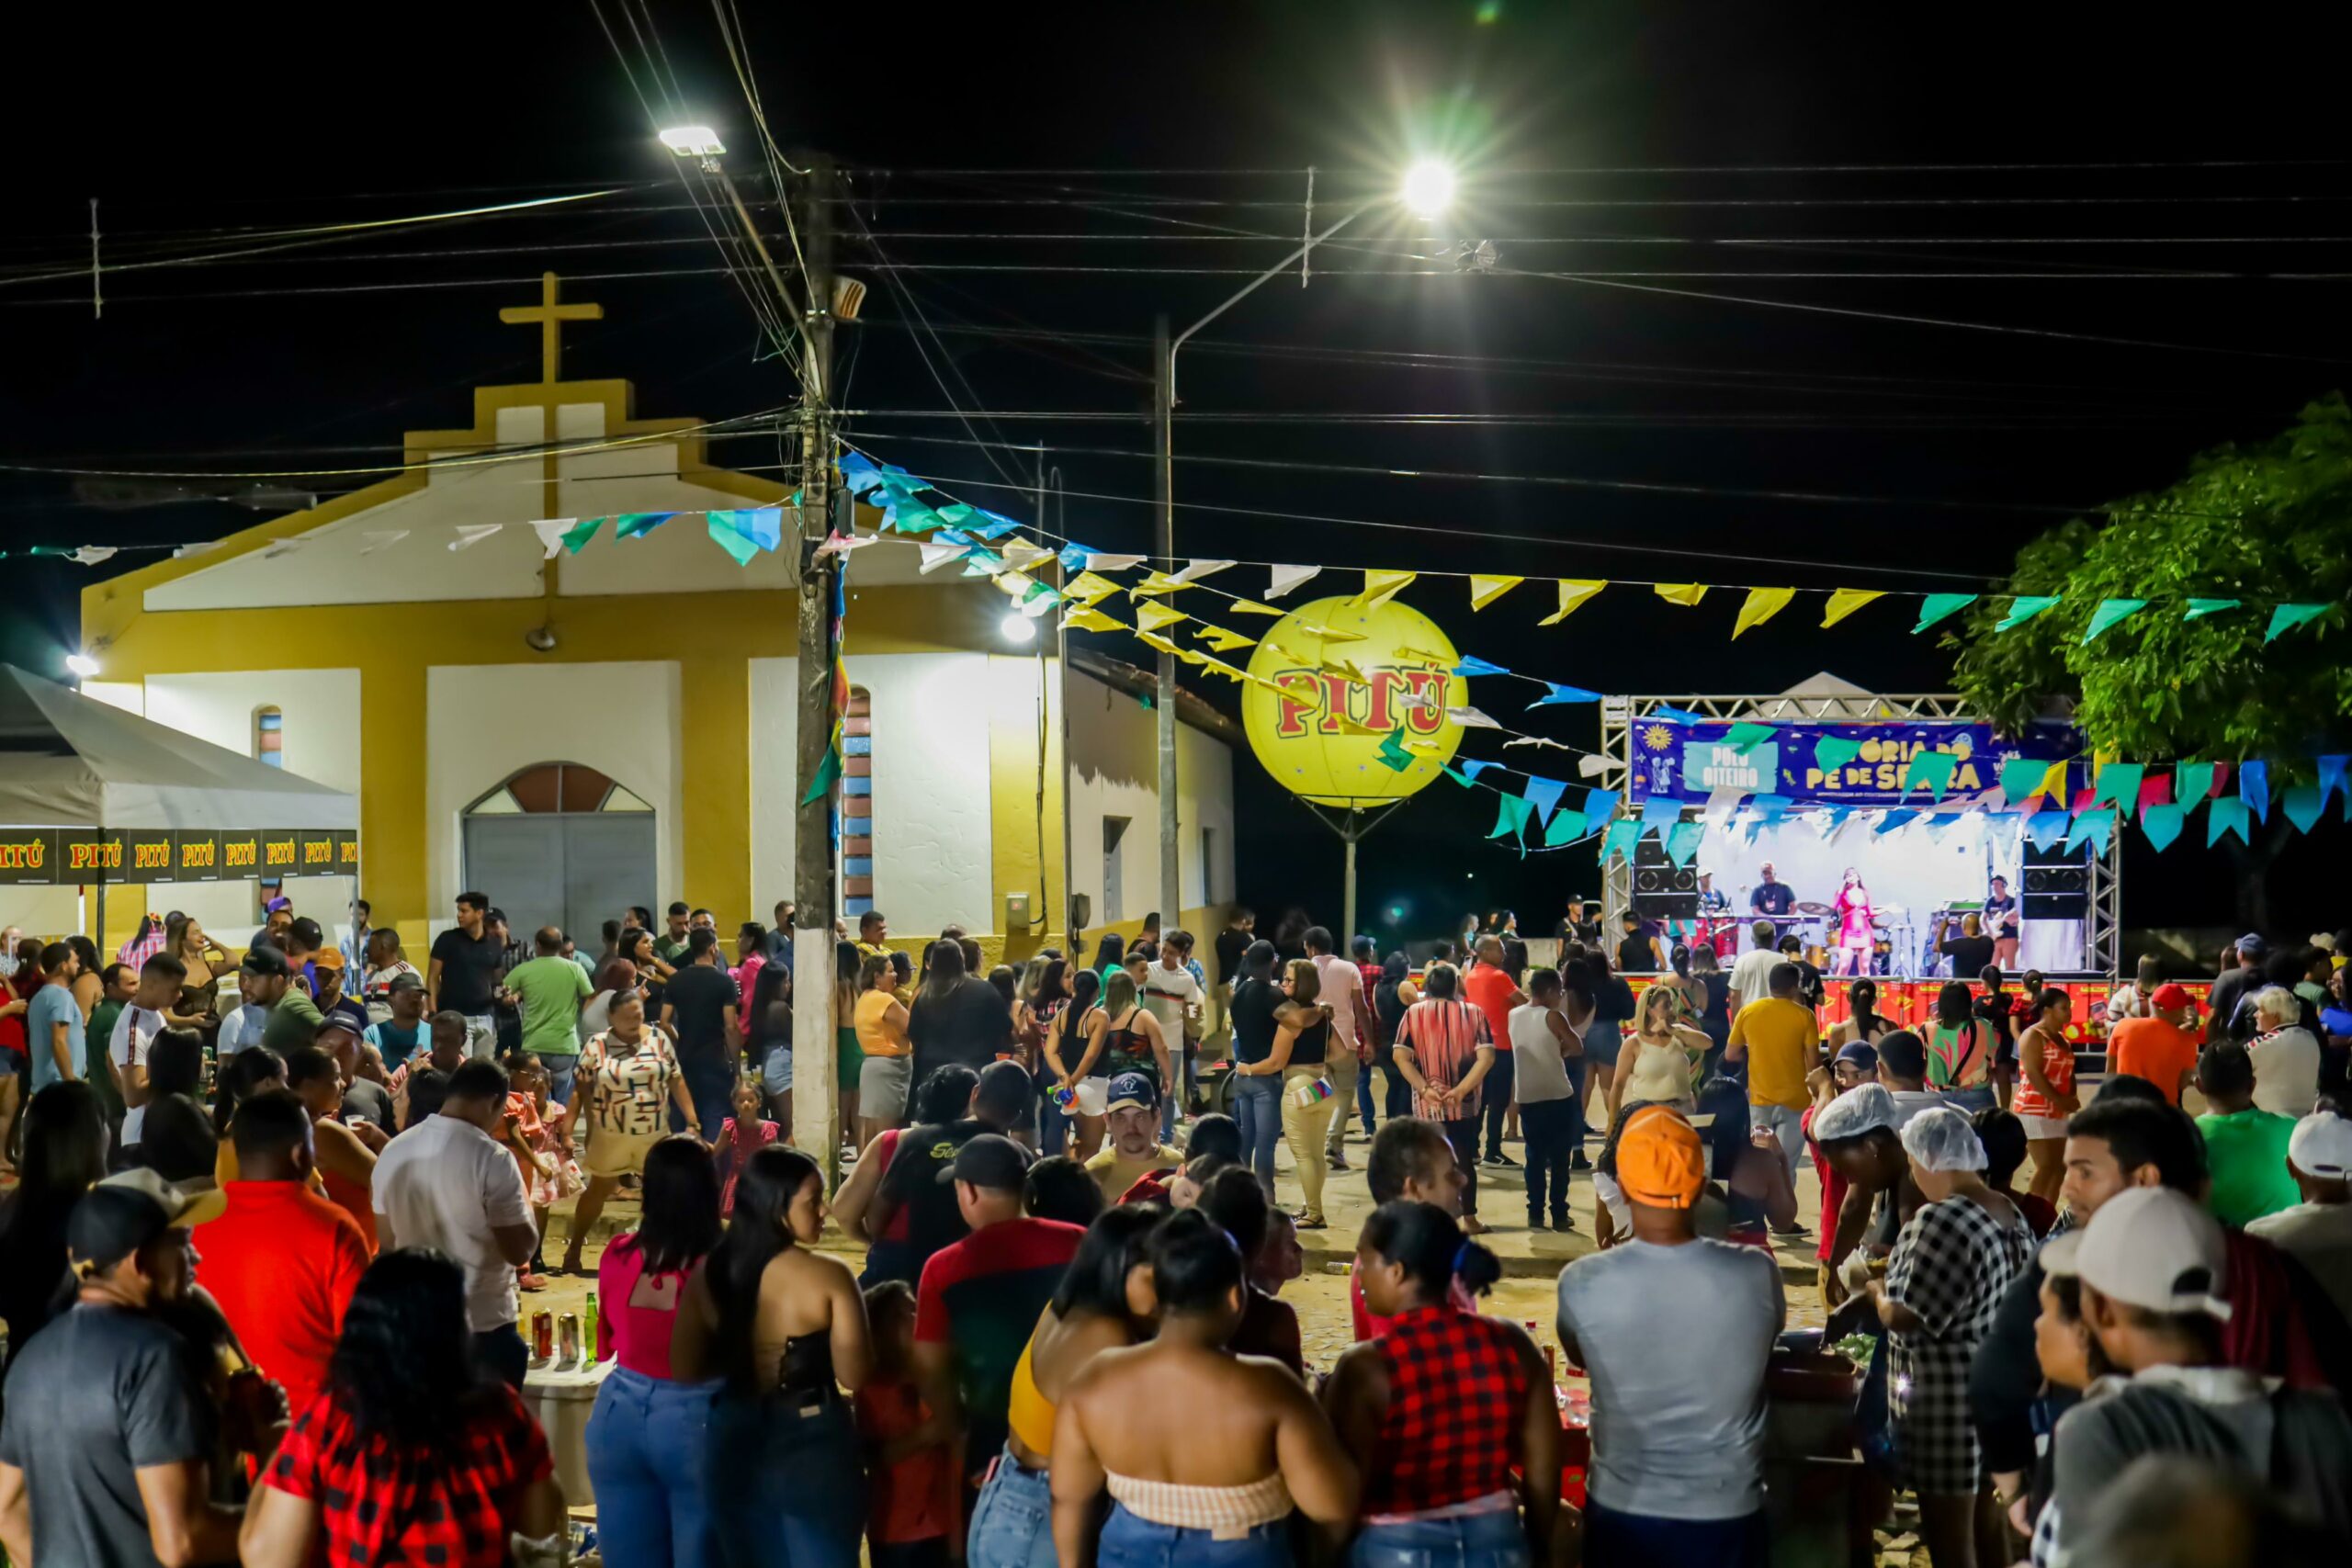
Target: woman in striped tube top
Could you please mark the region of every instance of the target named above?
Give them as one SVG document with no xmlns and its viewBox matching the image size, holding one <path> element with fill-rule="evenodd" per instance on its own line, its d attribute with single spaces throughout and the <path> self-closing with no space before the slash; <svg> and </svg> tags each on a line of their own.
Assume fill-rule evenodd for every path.
<svg viewBox="0 0 2352 1568">
<path fill-rule="evenodd" d="M 1224 1348 L 1244 1312 L 1245 1263 L 1231 1238 L 1198 1210 L 1185 1210 L 1165 1220 L 1146 1244 L 1160 1316 L 1158 1337 L 1144 1345 L 1102 1351 L 1063 1389 L 1050 1459 L 1054 1536 L 1063 1564 L 1085 1562 L 1103 1491 L 1114 1500 L 1091 1559 L 1101 1568 L 1214 1562 L 1220 1568 L 1287 1568 L 1294 1562 L 1284 1520 L 1294 1508 L 1334 1532 L 1355 1516 L 1357 1472 L 1313 1398 L 1280 1362 L 1232 1354 Z"/>
</svg>

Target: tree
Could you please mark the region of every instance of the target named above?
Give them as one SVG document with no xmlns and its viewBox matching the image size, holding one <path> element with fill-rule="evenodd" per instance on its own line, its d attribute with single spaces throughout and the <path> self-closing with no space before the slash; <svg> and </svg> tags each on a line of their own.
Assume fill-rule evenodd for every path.
<svg viewBox="0 0 2352 1568">
<path fill-rule="evenodd" d="M 2352 587 L 2352 410 L 2339 392 L 2305 407 L 2293 426 L 2264 443 L 2221 446 L 2198 457 L 2177 484 L 2109 505 L 2103 526 L 2072 520 L 2023 547 L 2003 588 L 1974 605 L 1945 643 L 1958 648 L 1956 685 L 1973 705 L 2005 730 L 2021 730 L 2053 698 L 2064 698 L 2094 754 L 2134 761 L 2268 760 L 2274 784 L 2315 776 L 2315 755 L 2342 749 L 2352 731 L 2352 663 L 2332 638 L 2346 628 Z M 2237 854 L 2242 918 L 2259 923 L 2261 873 L 2287 841 L 2288 826 L 2275 810 L 2267 830 Z M 2272 607 L 2284 602 L 2328 604 L 2317 620 L 2265 643 Z M 2084 645 L 2097 606 L 2108 599 L 2146 599 L 2147 607 Z M 2015 595 L 2057 595 L 2058 604 L 2007 633 L 1994 630 Z M 2243 607 L 2187 619 L 2188 599 L 2243 600 Z"/>
</svg>

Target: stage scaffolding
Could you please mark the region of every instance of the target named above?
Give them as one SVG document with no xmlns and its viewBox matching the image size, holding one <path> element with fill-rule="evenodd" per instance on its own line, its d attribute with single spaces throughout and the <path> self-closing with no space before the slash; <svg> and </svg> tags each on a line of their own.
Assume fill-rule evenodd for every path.
<svg viewBox="0 0 2352 1568">
<path fill-rule="evenodd" d="M 1609 760 L 1607 773 L 1592 782 L 1629 790 L 1634 766 L 1634 736 L 1638 724 L 1659 709 L 1674 709 L 1724 723 L 1859 723 L 1973 722 L 1975 717 L 1956 694 L 1875 694 L 1847 687 L 1843 682 L 1767 695 L 1604 695 L 1601 705 L 1601 750 Z M 2100 974 L 2111 977 L 2120 973 L 2121 832 L 2110 834 L 2106 852 L 2089 857 L 2086 948 Z M 1631 856 L 1602 863 L 1603 931 L 1615 931 L 1620 914 L 1631 905 L 1634 873 Z"/>
</svg>

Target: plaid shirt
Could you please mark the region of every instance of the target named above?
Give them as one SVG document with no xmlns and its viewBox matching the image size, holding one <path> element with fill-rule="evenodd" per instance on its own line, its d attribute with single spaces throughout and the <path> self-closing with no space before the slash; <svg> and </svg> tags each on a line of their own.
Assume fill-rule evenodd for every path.
<svg viewBox="0 0 2352 1568">
<path fill-rule="evenodd" d="M 165 931 L 160 924 L 142 935 L 126 942 L 118 952 L 118 960 L 135 971 L 140 969 L 148 959 L 162 952 L 165 943 Z"/>
<path fill-rule="evenodd" d="M 1414 1308 L 1396 1317 L 1377 1344 L 1386 1366 L 1390 1395 L 1365 1480 L 1361 1511 L 1367 1517 L 1407 1515 L 1463 1504 L 1511 1488 L 1530 1380 L 1505 1322 L 1447 1306 Z"/>
<path fill-rule="evenodd" d="M 396 1455 L 379 1442 L 362 1440 L 331 1392 L 322 1393 L 297 1420 L 267 1466 L 265 1483 L 319 1505 L 325 1542 L 319 1560 L 334 1564 L 440 1564 L 449 1568 L 501 1568 L 507 1561 L 511 1522 L 501 1517 L 500 1502 L 552 1472 L 549 1452 L 539 1427 L 513 1390 L 497 1384 L 488 1404 L 426 1452 Z"/>
</svg>

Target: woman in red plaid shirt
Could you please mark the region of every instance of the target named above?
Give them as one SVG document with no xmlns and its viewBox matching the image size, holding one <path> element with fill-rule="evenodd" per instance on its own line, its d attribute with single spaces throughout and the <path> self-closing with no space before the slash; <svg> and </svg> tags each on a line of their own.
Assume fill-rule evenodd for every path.
<svg viewBox="0 0 2352 1568">
<path fill-rule="evenodd" d="M 567 1530 L 565 1504 L 541 1430 L 514 1391 L 482 1371 L 474 1358 L 461 1269 L 438 1252 L 388 1252 L 372 1264 L 355 1291 L 322 1393 L 295 1422 L 265 1470 L 241 1529 L 241 1561 L 251 1568 L 340 1568 L 390 1562 L 446 1564 L 446 1568 L 499 1568 L 507 1562 L 510 1536 L 542 1541 Z"/>
<path fill-rule="evenodd" d="M 1463 1237 L 1454 1217 L 1434 1204 L 1399 1201 L 1383 1204 L 1364 1224 L 1356 1271 L 1369 1310 L 1393 1320 L 1387 1333 L 1344 1354 L 1321 1396 L 1342 1442 L 1363 1470 L 1360 1523 L 1347 1560 L 1355 1568 L 1443 1561 L 1481 1568 L 1522 1568 L 1550 1560 L 1557 1523 L 1560 1426 L 1549 1370 L 1529 1335 L 1508 1321 L 1464 1311 L 1452 1301 L 1457 1280 L 1473 1296 L 1487 1293 L 1501 1272 L 1494 1253 Z"/>
</svg>

